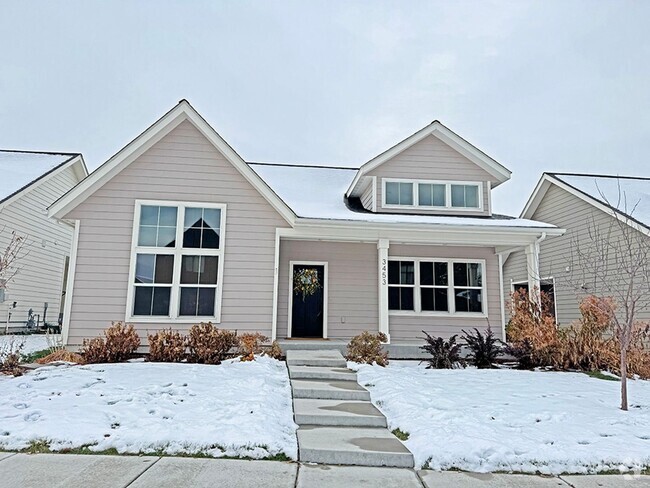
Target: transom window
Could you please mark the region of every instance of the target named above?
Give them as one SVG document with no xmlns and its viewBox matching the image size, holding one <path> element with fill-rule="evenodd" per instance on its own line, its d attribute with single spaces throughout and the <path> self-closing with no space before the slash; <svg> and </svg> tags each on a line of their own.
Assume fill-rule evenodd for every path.
<svg viewBox="0 0 650 488">
<path fill-rule="evenodd" d="M 200 203 L 136 202 L 135 233 L 132 263 L 131 289 L 129 294 L 127 316 L 134 320 L 152 320 L 164 317 L 169 319 L 194 320 L 198 317 L 219 321 L 223 257 L 223 238 L 225 215 L 225 205 L 206 204 Z"/>
<path fill-rule="evenodd" d="M 484 313 L 483 304 L 484 298 L 483 262 L 423 258 L 403 259 L 389 259 L 388 273 L 389 310 L 402 312 L 451 314 L 460 313 Z"/>
<path fill-rule="evenodd" d="M 481 182 L 474 183 L 439 181 L 415 181 L 384 179 L 384 207 L 406 207 L 428 209 L 473 209 L 482 210 L 482 190 L 483 186 Z"/>
</svg>

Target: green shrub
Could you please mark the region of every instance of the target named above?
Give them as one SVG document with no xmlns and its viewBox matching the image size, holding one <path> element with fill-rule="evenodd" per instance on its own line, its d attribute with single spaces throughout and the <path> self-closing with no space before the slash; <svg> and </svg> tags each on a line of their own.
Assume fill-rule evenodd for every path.
<svg viewBox="0 0 650 488">
<path fill-rule="evenodd" d="M 487 369 L 492 368 L 498 357 L 502 351 L 501 341 L 495 337 L 489 325 L 484 335 L 475 327 L 473 333 L 462 330 L 463 334 L 462 338 L 465 342 L 469 350 L 467 357 L 468 362 L 480 369 Z"/>
</svg>

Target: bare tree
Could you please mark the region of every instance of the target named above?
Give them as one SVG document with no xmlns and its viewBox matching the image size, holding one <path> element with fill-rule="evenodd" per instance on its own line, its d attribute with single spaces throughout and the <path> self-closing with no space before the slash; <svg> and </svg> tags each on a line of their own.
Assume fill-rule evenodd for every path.
<svg viewBox="0 0 650 488">
<path fill-rule="evenodd" d="M 18 261 L 22 256 L 22 252 L 25 241 L 25 238 L 14 231 L 12 231 L 10 235 L 8 243 L 0 255 L 0 290 L 5 289 L 10 281 L 11 281 L 18 271 Z"/>
<path fill-rule="evenodd" d="M 598 224 L 592 216 L 587 223 L 587 236 L 573 236 L 571 244 L 571 285 L 582 294 L 590 294 L 602 298 L 612 298 L 600 300 L 599 305 L 612 320 L 613 332 L 620 346 L 621 402 L 621 410 L 628 410 L 627 379 L 628 355 L 632 342 L 640 313 L 650 309 L 650 237 L 639 230 L 639 226 L 633 217 L 639 202 L 629 207 L 625 194 L 621 191 L 619 179 L 618 186 L 618 197 L 615 205 L 607 200 L 602 190 L 598 189 L 601 196 L 611 209 L 612 218 L 603 223 Z"/>
</svg>

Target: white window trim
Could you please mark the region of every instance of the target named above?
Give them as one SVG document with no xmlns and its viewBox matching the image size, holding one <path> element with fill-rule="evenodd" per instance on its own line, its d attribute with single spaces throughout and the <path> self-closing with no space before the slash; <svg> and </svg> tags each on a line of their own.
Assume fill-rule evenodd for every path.
<svg viewBox="0 0 650 488">
<path fill-rule="evenodd" d="M 292 313 L 293 297 L 294 293 L 293 288 L 294 265 L 319 266 L 324 266 L 323 287 L 323 339 L 328 339 L 328 262 L 324 261 L 315 261 L 291 260 L 289 263 L 289 286 L 288 295 L 289 299 L 288 306 L 288 321 L 287 338 L 292 338 Z"/>
<path fill-rule="evenodd" d="M 414 179 L 386 178 L 382 178 L 382 208 L 393 209 L 405 209 L 458 211 L 461 212 L 475 212 L 484 210 L 483 182 L 475 181 L 426 180 Z M 457 185 L 478 186 L 478 207 L 453 207 L 451 204 L 451 185 Z M 409 183 L 413 184 L 413 205 L 398 205 L 386 203 L 386 187 L 387 183 Z M 419 184 L 430 184 L 445 185 L 445 206 L 435 206 L 419 205 Z"/>
<path fill-rule="evenodd" d="M 413 261 L 415 268 L 414 307 L 413 311 L 389 310 L 389 315 L 394 316 L 422 316 L 445 317 L 463 317 L 484 318 L 488 318 L 488 312 L 487 295 L 488 291 L 487 284 L 487 274 L 486 261 L 482 259 L 452 258 L 418 257 L 406 257 L 390 256 L 388 261 Z M 419 262 L 445 262 L 449 265 L 448 287 L 448 312 L 434 311 L 422 311 L 421 307 L 420 284 L 420 273 Z M 454 284 L 452 263 L 472 263 L 481 264 L 482 268 L 482 284 L 481 288 L 482 303 L 481 301 L 483 312 L 457 312 L 455 309 L 455 302 L 453 299 Z M 429 285 L 425 285 L 424 288 L 434 288 L 434 286 Z M 478 289 L 479 287 L 461 287 L 468 288 Z M 387 286 L 400 286 L 390 284 Z"/>
<path fill-rule="evenodd" d="M 221 322 L 224 260 L 226 236 L 226 204 L 164 200 L 136 200 L 134 214 L 128 288 L 125 318 L 126 322 L 143 323 L 163 323 L 167 322 L 182 323 L 197 323 L 202 321 Z M 174 264 L 171 287 L 170 300 L 170 314 L 166 316 L 147 316 L 133 315 L 135 288 L 136 257 L 137 253 L 146 254 L 161 254 L 174 255 Z M 182 255 L 219 256 L 215 302 L 215 316 L 179 316 L 178 312 L 180 305 L 180 279 Z M 174 206 L 183 211 L 177 211 L 176 239 L 177 247 L 169 248 L 142 246 L 137 245 L 140 223 L 141 208 L 143 205 L 164 206 Z M 221 210 L 220 229 L 220 249 L 182 248 L 185 207 L 212 208 Z"/>
<path fill-rule="evenodd" d="M 544 282 L 551 282 L 553 289 L 553 298 L 555 317 L 556 322 L 558 321 L 557 298 L 557 292 L 555 278 L 552 276 L 540 278 L 540 285 Z M 529 286 L 529 283 L 527 279 L 523 279 L 519 280 L 511 280 L 510 287 L 513 294 L 517 289 L 517 287 L 522 285 Z"/>
</svg>

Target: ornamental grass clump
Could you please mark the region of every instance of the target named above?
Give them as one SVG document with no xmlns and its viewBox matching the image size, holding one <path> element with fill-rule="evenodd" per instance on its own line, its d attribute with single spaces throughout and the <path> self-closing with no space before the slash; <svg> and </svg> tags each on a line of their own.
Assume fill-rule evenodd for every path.
<svg viewBox="0 0 650 488">
<path fill-rule="evenodd" d="M 113 322 L 111 326 L 104 331 L 104 337 L 96 337 L 89 340 L 84 338 L 83 344 L 80 351 L 86 363 L 110 363 L 121 362 L 131 357 L 137 350 L 140 345 L 140 338 L 132 325 L 126 325 L 121 322 Z"/>
<path fill-rule="evenodd" d="M 428 362 L 427 369 L 452 369 L 461 367 L 465 367 L 466 363 L 460 355 L 461 349 L 461 345 L 456 342 L 457 335 L 453 335 L 447 340 L 441 337 L 433 337 L 426 332 L 422 331 L 425 335 L 426 345 L 419 347 L 431 356 L 431 357 L 424 361 Z"/>
<path fill-rule="evenodd" d="M 382 350 L 382 343 L 387 342 L 387 336 L 381 332 L 374 334 L 368 331 L 365 331 L 360 334 L 352 338 L 347 347 L 346 359 L 357 363 L 368 364 L 376 364 L 380 366 L 386 366 L 388 363 L 388 354 Z"/>
<path fill-rule="evenodd" d="M 462 338 L 464 340 L 469 351 L 467 358 L 468 362 L 479 369 L 488 369 L 493 368 L 496 361 L 503 349 L 501 341 L 494 336 L 492 329 L 488 326 L 484 334 L 474 327 L 474 332 L 468 332 L 464 330 Z"/>
<path fill-rule="evenodd" d="M 231 349 L 235 348 L 239 343 L 236 332 L 217 328 L 210 322 L 193 325 L 190 329 L 188 338 L 189 354 L 189 360 L 193 362 L 207 364 L 219 364 L 229 357 Z"/>
<path fill-rule="evenodd" d="M 149 352 L 149 360 L 155 362 L 180 362 L 184 360 L 186 356 L 187 342 L 187 337 L 177 331 L 173 331 L 171 328 L 158 331 L 153 334 L 148 334 Z"/>
</svg>

